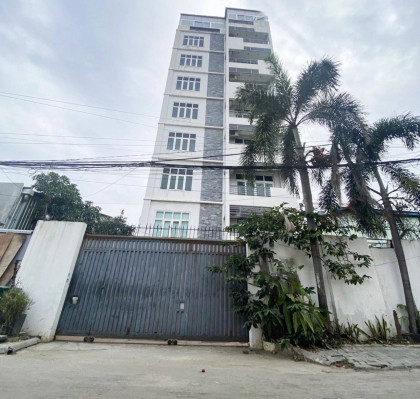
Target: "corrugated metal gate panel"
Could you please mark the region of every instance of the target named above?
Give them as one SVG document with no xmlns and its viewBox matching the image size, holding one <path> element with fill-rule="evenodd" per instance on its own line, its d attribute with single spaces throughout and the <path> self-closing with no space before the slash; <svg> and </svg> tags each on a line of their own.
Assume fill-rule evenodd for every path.
<svg viewBox="0 0 420 399">
<path fill-rule="evenodd" d="M 86 237 L 77 262 L 56 334 L 71 335 L 90 335 L 106 337 L 149 338 L 175 338 L 207 340 L 248 341 L 248 331 L 243 328 L 244 319 L 232 311 L 232 302 L 223 276 L 211 274 L 205 267 L 212 265 L 224 265 L 229 256 L 236 253 L 244 253 L 245 248 L 212 242 L 184 241 L 152 239 Z M 79 297 L 76 305 L 72 303 L 72 297 Z"/>
</svg>

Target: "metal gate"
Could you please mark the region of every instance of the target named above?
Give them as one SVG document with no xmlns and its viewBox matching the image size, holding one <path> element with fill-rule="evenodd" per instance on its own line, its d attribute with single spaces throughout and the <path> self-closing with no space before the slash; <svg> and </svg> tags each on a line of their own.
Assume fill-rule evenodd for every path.
<svg viewBox="0 0 420 399">
<path fill-rule="evenodd" d="M 246 252 L 244 247 L 208 241 L 137 238 L 117 238 L 94 236 L 86 236 L 78 259 L 57 329 L 58 335 L 91 335 L 99 337 L 114 337 L 164 339 L 172 338 L 198 340 L 248 341 L 248 331 L 243 327 L 244 319 L 232 311 L 232 300 L 223 276 L 211 274 L 205 266 L 217 265 L 222 266 L 230 255 Z"/>
</svg>

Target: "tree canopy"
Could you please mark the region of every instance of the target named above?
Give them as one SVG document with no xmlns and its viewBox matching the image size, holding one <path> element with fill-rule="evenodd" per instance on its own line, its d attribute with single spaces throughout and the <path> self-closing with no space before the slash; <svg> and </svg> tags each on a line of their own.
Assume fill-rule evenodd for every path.
<svg viewBox="0 0 420 399">
<path fill-rule="evenodd" d="M 88 201 L 83 201 L 82 197 L 76 185 L 71 183 L 69 177 L 52 172 L 47 174 L 42 173 L 33 177 L 35 182 L 33 187 L 38 194 L 39 199 L 37 203 L 34 215 L 34 224 L 38 220 L 42 220 L 46 219 L 51 220 L 81 222 L 87 223 L 87 233 L 95 234 L 114 235 L 131 235 L 134 230 L 134 226 L 128 225 L 123 210 L 118 217 L 110 217 L 101 213 L 101 208 Z"/>
</svg>

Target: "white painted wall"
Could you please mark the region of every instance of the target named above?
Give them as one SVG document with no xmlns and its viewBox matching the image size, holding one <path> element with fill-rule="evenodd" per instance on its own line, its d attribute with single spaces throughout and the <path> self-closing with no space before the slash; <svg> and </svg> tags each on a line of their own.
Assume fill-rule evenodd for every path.
<svg viewBox="0 0 420 399">
<path fill-rule="evenodd" d="M 17 277 L 18 284 L 29 296 L 33 303 L 27 312 L 27 316 L 23 328 L 29 335 L 40 336 L 43 341 L 53 341 L 59 319 L 86 228 L 86 223 L 47 221 L 49 222 L 39 221 L 34 231 L 30 242 L 22 261 Z"/>
<path fill-rule="evenodd" d="M 348 285 L 340 280 L 334 280 L 325 270 L 326 283 L 329 303 L 339 322 L 344 323 L 358 324 L 361 328 L 365 327 L 365 321 L 374 321 L 376 315 L 380 320 L 382 315 L 391 327 L 394 334 L 396 333 L 393 315 L 394 309 L 400 316 L 402 312 L 397 309 L 397 305 L 405 303 L 401 278 L 394 250 L 390 248 L 369 248 L 367 241 L 364 237 L 349 242 L 349 248 L 362 254 L 368 254 L 374 259 L 370 269 L 360 269 L 361 274 L 368 274 L 371 278 L 367 280 L 361 285 Z M 282 244 L 276 244 L 274 250 L 280 259 L 292 259 L 295 265 L 306 265 L 298 273 L 303 285 L 315 287 L 316 285 L 312 262 L 300 251 Z M 404 240 L 403 245 L 408 266 L 413 293 L 416 303 L 420 305 L 420 240 L 410 241 Z M 402 323 L 403 329 L 408 332 L 407 323 Z"/>
</svg>

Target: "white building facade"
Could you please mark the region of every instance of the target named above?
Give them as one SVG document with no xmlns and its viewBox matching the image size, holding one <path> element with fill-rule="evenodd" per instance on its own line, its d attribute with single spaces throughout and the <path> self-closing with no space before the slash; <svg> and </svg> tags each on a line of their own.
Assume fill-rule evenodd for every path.
<svg viewBox="0 0 420 399">
<path fill-rule="evenodd" d="M 282 185 L 278 173 L 265 171 L 257 172 L 254 187 L 249 187 L 240 171 L 217 169 L 205 169 L 209 166 L 239 166 L 241 152 L 252 135 L 253 128 L 249 123 L 246 110 L 235 108 L 234 99 L 237 88 L 244 82 L 267 85 L 272 80 L 264 60 L 273 50 L 268 18 L 258 11 L 227 8 L 224 17 L 217 17 L 182 14 L 175 38 L 154 151 L 153 160 L 182 166 L 151 168 L 147 189 L 140 220 L 140 226 L 157 226 L 157 234 L 175 236 L 186 227 L 213 228 L 222 228 L 250 215 L 286 202 L 295 207 L 298 202 Z"/>
</svg>

